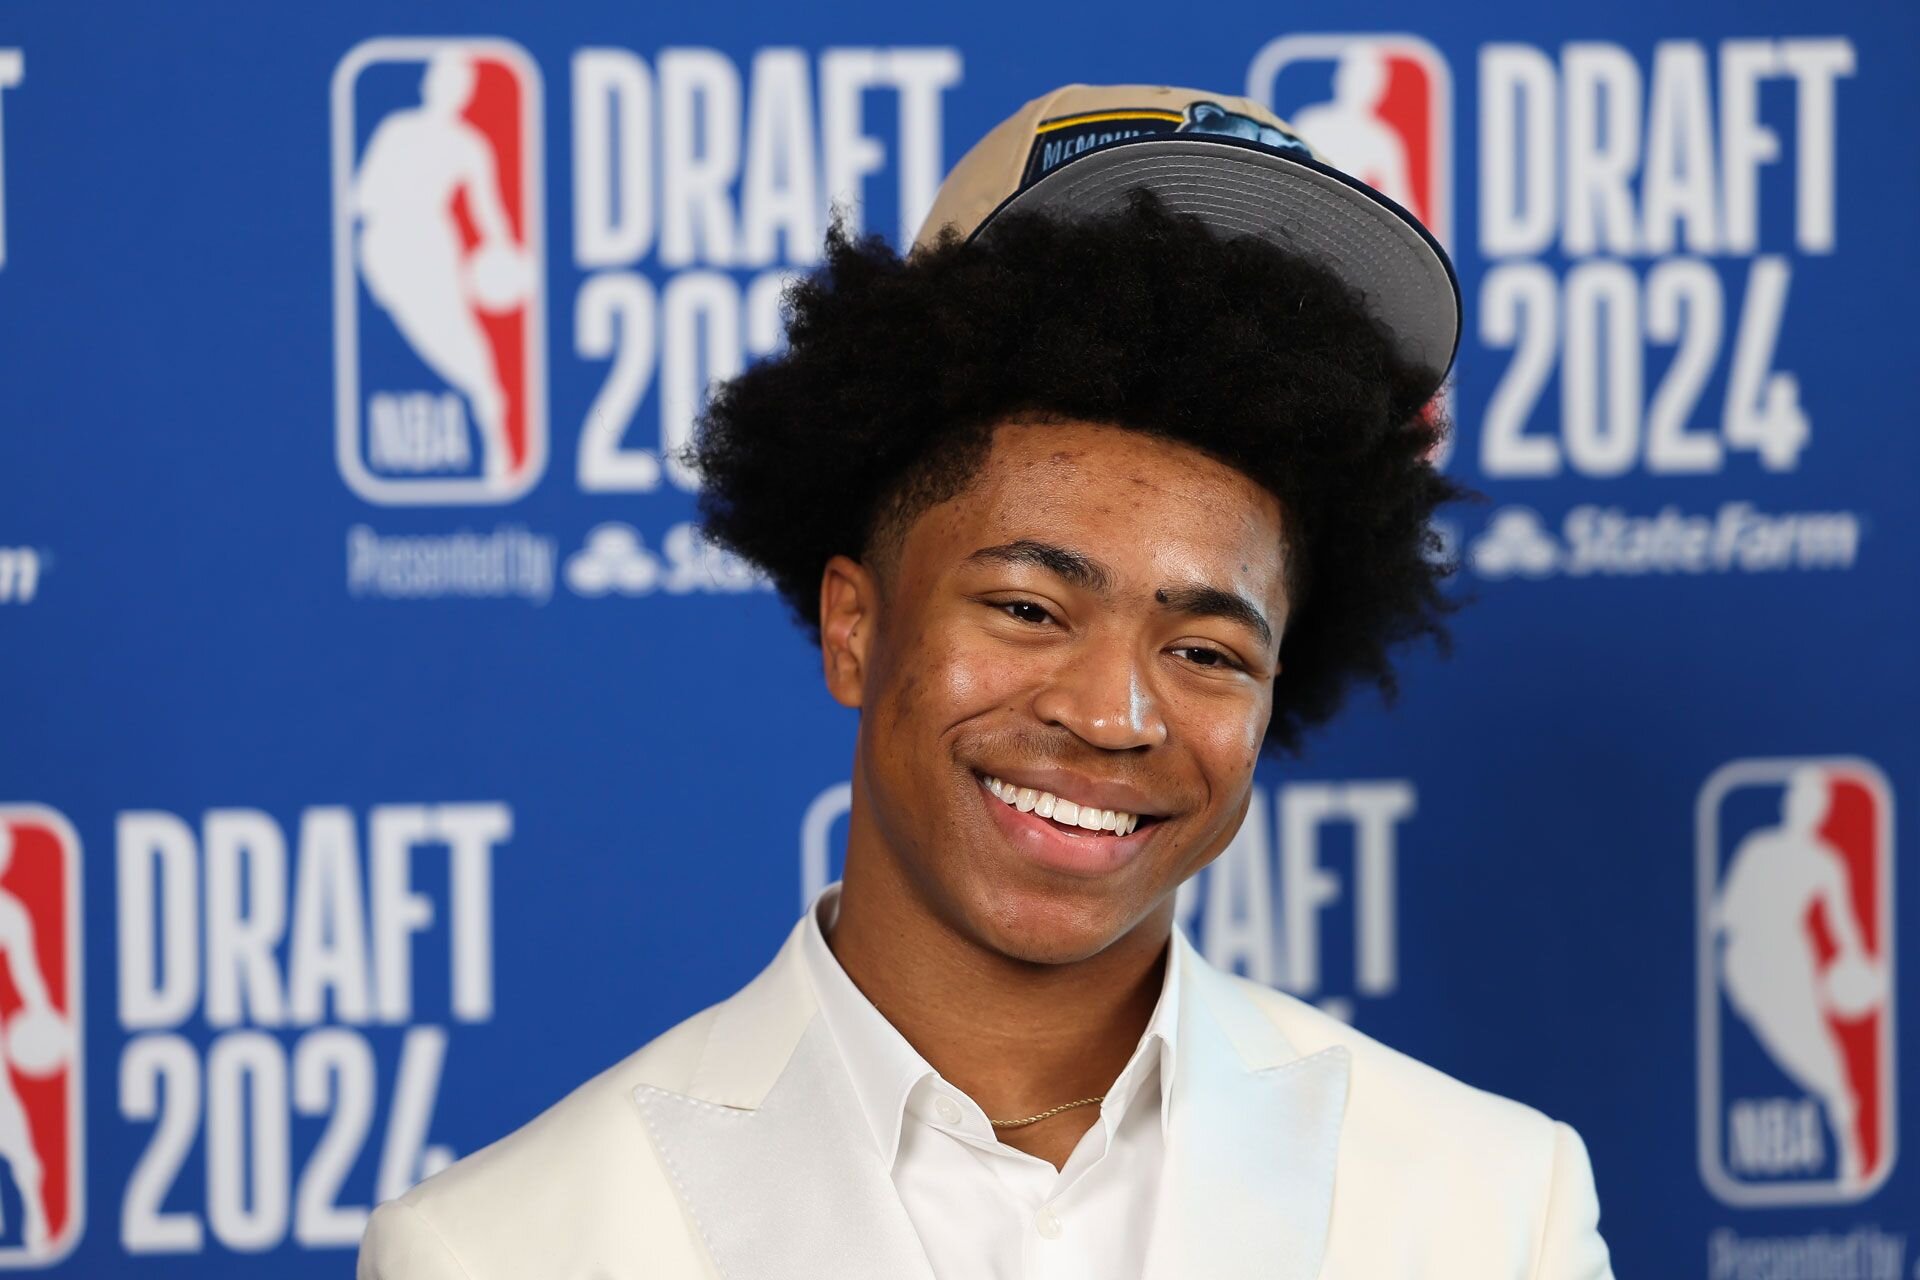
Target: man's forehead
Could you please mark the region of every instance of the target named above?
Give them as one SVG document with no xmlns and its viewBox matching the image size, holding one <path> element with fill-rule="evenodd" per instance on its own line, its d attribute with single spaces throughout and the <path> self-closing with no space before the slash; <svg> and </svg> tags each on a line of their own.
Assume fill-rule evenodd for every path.
<svg viewBox="0 0 1920 1280">
<path fill-rule="evenodd" d="M 1117 555 L 1137 546 L 1145 551 L 1175 539 L 1188 553 L 1206 546 L 1228 555 L 1261 554 L 1277 560 L 1283 524 L 1278 500 L 1249 476 L 1191 446 L 1140 431 L 1089 423 L 1011 423 L 997 429 L 980 475 L 959 500 L 967 533 L 1030 537 L 1035 528 L 1057 535 L 1070 528 L 1083 539 L 1111 546 Z"/>
<path fill-rule="evenodd" d="M 1205 586 L 1234 592 L 1277 618 L 1287 613 L 1284 531 L 1279 502 L 1270 492 L 1231 467 L 1192 447 L 1142 432 L 1090 423 L 1004 424 L 994 432 L 991 448 L 964 491 L 922 513 L 908 535 L 909 559 L 918 560 L 918 573 L 940 576 L 983 562 L 976 553 L 1021 542 L 1061 547 L 1103 569 L 1108 588 L 1145 596 L 1166 587 Z M 1036 557 L 1023 557 L 1025 565 L 1045 567 Z"/>
<path fill-rule="evenodd" d="M 1088 421 L 1015 418 L 994 427 L 991 434 L 989 464 L 1000 463 L 1015 471 L 1044 467 L 1074 470 L 1091 464 L 1130 463 L 1167 475 L 1214 476 L 1258 490 L 1259 485 L 1194 445 L 1153 432 L 1110 423 Z"/>
</svg>

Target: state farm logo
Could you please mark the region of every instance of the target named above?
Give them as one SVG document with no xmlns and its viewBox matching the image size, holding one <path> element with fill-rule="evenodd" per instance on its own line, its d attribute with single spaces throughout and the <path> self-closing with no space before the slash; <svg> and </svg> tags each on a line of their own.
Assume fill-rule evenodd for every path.
<svg viewBox="0 0 1920 1280">
<path fill-rule="evenodd" d="M 81 976 L 79 843 L 70 825 L 55 811 L 38 805 L 0 805 L 0 988 L 0 1264 L 0 1268 L 42 1267 L 68 1254 L 78 1242 L 84 1226 L 83 1078 Z"/>
<path fill-rule="evenodd" d="M 562 576 L 571 590 L 582 597 L 596 597 L 608 595 L 645 596 L 657 591 L 669 595 L 738 593 L 771 590 L 771 579 L 749 562 L 707 539 L 698 525 L 685 521 L 669 527 L 658 553 L 648 548 L 637 530 L 622 522 L 606 522 L 590 530 L 582 547 L 567 558 Z"/>
<path fill-rule="evenodd" d="M 1895 928 L 1892 795 L 1881 772 L 1865 760 L 1841 758 L 1740 760 L 1715 771 L 1700 793 L 1697 817 L 1699 1156 L 1703 1181 L 1720 1200 L 1738 1206 L 1829 1204 L 1863 1200 L 1885 1182 L 1896 1160 Z"/>
<path fill-rule="evenodd" d="M 1494 578 L 1517 576 L 1540 578 L 1551 576 L 1560 568 L 1562 551 L 1556 539 L 1542 527 L 1538 513 L 1523 507 L 1506 507 L 1495 513 L 1471 547 L 1468 563 L 1479 576 Z"/>
<path fill-rule="evenodd" d="M 523 49 L 501 40 L 377 39 L 354 47 L 334 72 L 332 101 L 338 466 L 347 482 L 363 499 L 382 504 L 501 503 L 522 496 L 543 473 L 548 450 L 539 74 Z"/>
<path fill-rule="evenodd" d="M 1709 514 L 1693 514 L 1671 505 L 1651 514 L 1634 513 L 1620 507 L 1585 504 L 1569 509 L 1556 535 L 1533 508 L 1515 505 L 1499 508 L 1468 545 L 1465 563 L 1477 576 L 1487 579 L 1573 577 L 1624 577 L 1849 570 L 1856 564 L 1864 529 L 1860 515 L 1846 511 L 1768 513 L 1746 502 L 1727 502 Z"/>
</svg>

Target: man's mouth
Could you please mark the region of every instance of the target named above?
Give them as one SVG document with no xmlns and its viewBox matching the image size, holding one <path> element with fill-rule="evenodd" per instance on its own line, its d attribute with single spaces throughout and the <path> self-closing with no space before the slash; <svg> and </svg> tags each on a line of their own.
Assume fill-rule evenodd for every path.
<svg viewBox="0 0 1920 1280">
<path fill-rule="evenodd" d="M 1072 799 L 1032 788 L 1018 786 L 988 775 L 982 781 L 988 792 L 1009 807 L 1047 819 L 1057 827 L 1070 830 L 1124 836 L 1134 831 L 1143 820 L 1142 815 L 1082 804 Z"/>
</svg>

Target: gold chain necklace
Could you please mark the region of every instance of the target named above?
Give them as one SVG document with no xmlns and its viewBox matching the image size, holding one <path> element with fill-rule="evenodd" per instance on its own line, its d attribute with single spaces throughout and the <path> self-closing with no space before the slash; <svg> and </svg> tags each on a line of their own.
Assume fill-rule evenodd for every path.
<svg viewBox="0 0 1920 1280">
<path fill-rule="evenodd" d="M 998 1128 L 1007 1128 L 1024 1126 L 1040 1121 L 1067 1110 L 1104 1101 L 1105 1094 L 1063 1104 L 1026 1118 L 1013 1120 L 989 1120 L 991 1126 Z"/>
</svg>

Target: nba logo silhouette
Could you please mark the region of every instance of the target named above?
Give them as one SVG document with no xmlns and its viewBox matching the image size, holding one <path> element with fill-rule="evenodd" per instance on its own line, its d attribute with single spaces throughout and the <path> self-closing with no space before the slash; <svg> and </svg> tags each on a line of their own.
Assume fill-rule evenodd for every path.
<svg viewBox="0 0 1920 1280">
<path fill-rule="evenodd" d="M 1411 211 L 1443 246 L 1451 239 L 1451 81 L 1448 66 L 1436 49 L 1418 37 L 1403 34 L 1287 35 L 1272 40 L 1255 55 L 1248 72 L 1247 96 L 1268 105 L 1330 163 Z"/>
<path fill-rule="evenodd" d="M 1896 1159 L 1895 992 L 1892 800 L 1885 778 L 1871 763 L 1851 758 L 1740 760 L 1715 771 L 1700 793 L 1697 816 L 1699 1155 L 1704 1183 L 1724 1203 L 1742 1206 L 1830 1204 L 1862 1200 L 1886 1181 Z"/>
<path fill-rule="evenodd" d="M 380 504 L 501 503 L 522 496 L 542 475 L 547 452 L 540 78 L 528 55 L 512 43 L 490 39 L 375 39 L 358 45 L 338 64 L 331 87 L 336 376 L 336 453 L 343 477 L 359 496 Z"/>
<path fill-rule="evenodd" d="M 83 1083 L 79 844 L 71 827 L 58 813 L 38 805 L 0 805 L 0 1064 L 0 1263 L 0 1268 L 42 1267 L 69 1253 L 80 1238 L 84 1222 Z"/>
<path fill-rule="evenodd" d="M 1443 247 L 1451 243 L 1452 171 L 1451 146 L 1451 79 L 1447 62 L 1428 42 L 1408 34 L 1308 34 L 1281 36 L 1267 43 L 1253 58 L 1248 73 L 1246 96 L 1264 103 L 1306 140 L 1313 150 L 1345 174 L 1364 182 L 1414 215 Z M 1452 452 L 1453 436 L 1450 431 L 1441 437 L 1428 458 L 1435 467 L 1444 467 Z M 1450 388 L 1443 388 L 1425 416 L 1445 415 Z"/>
</svg>

